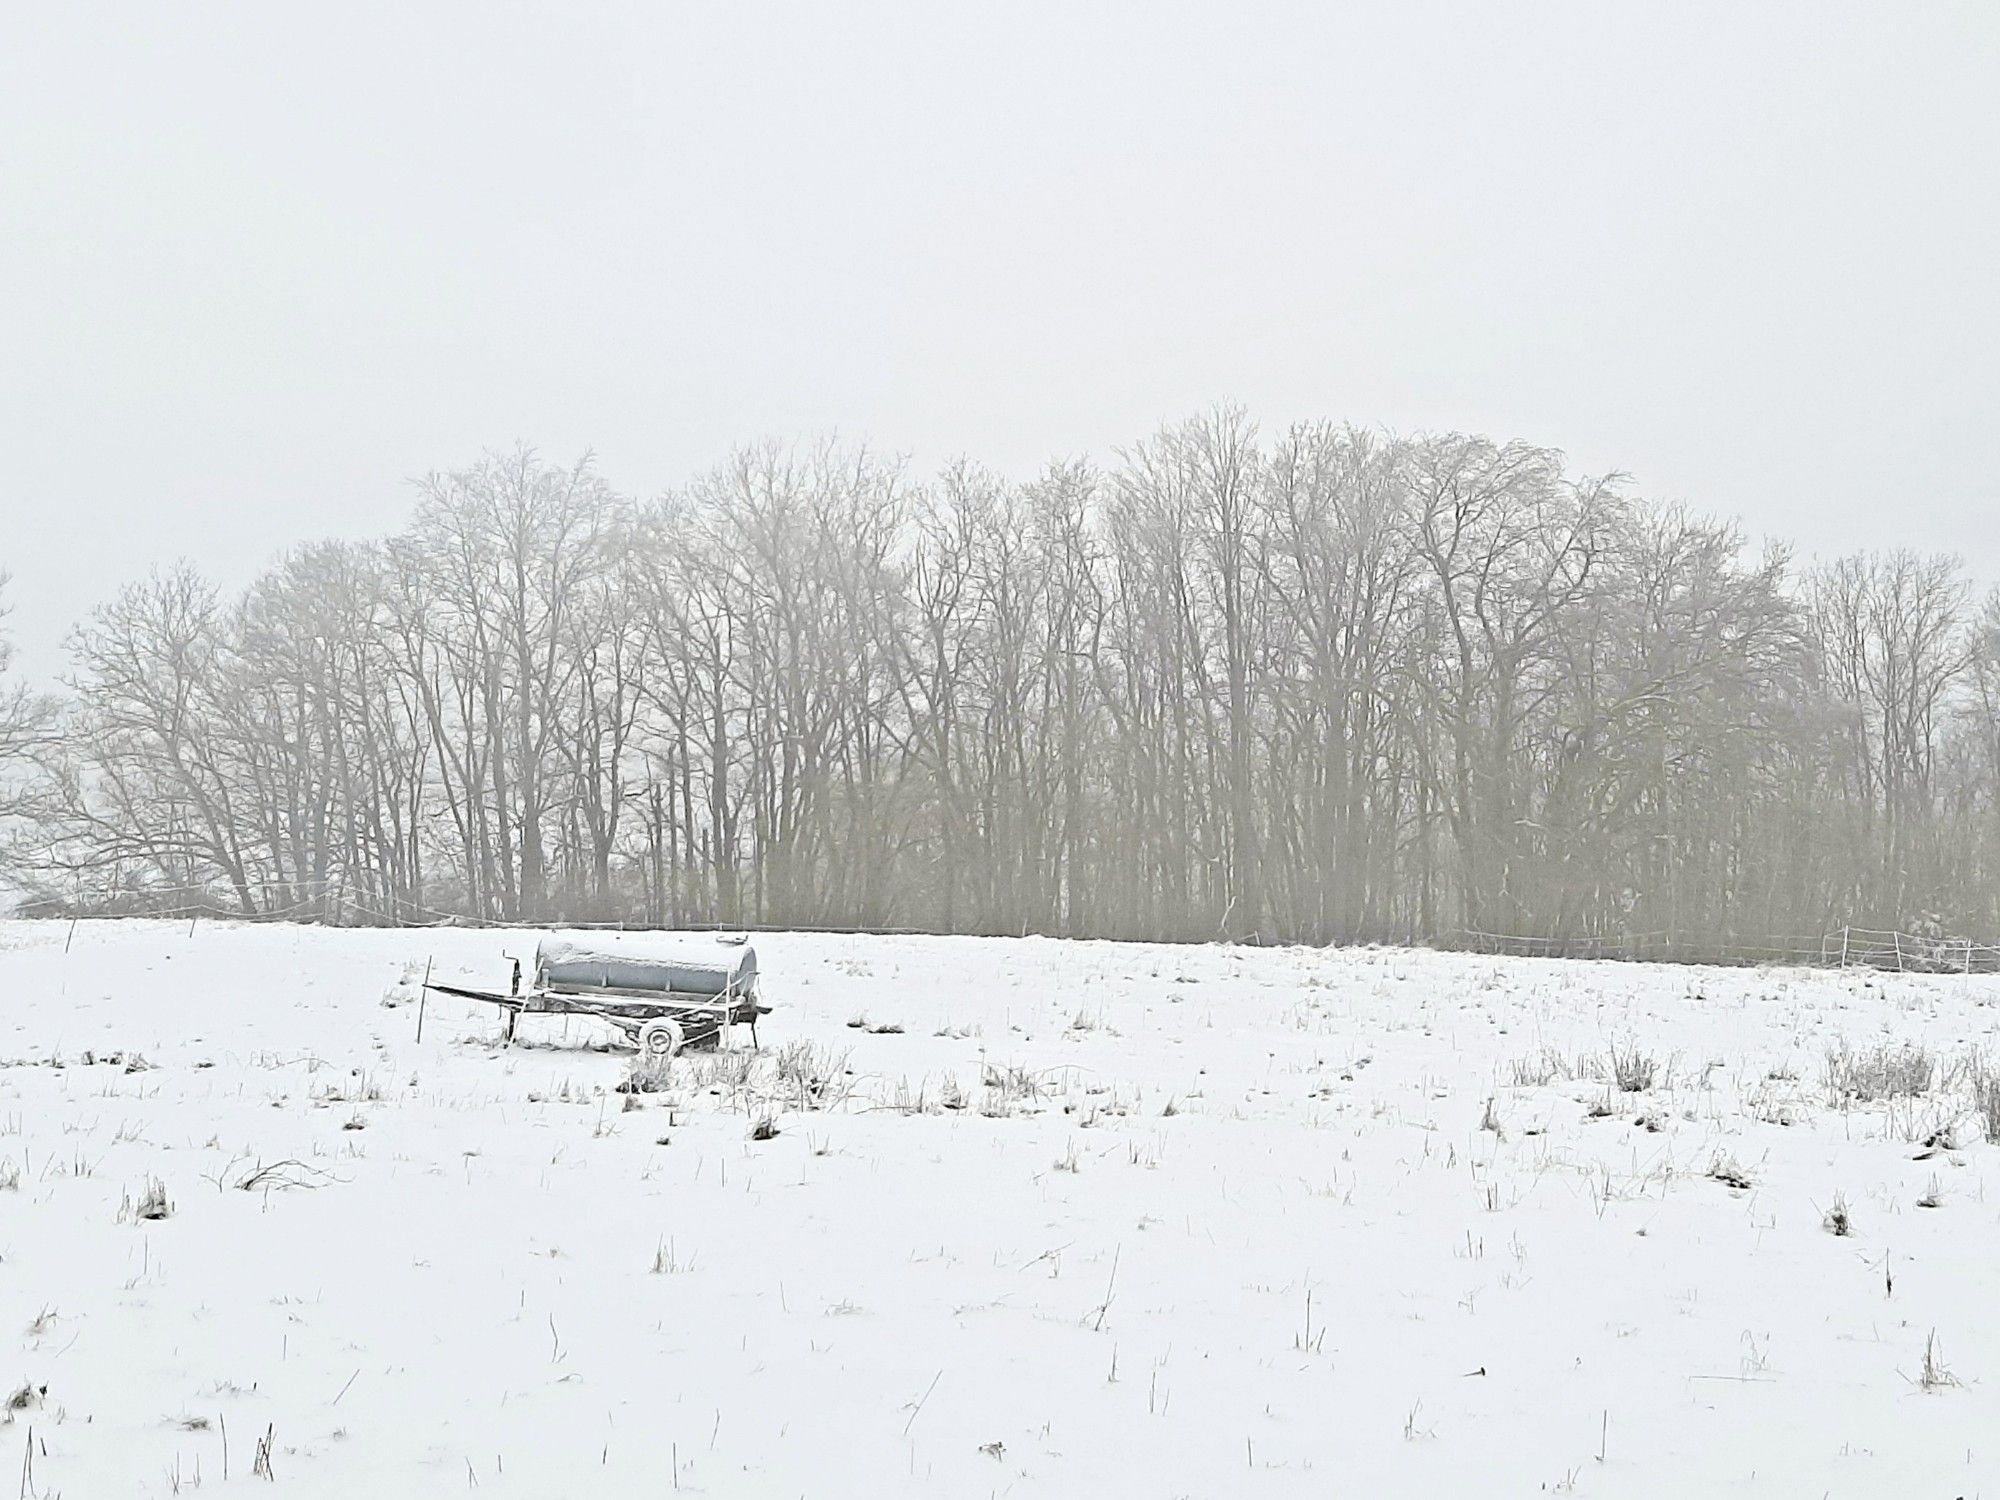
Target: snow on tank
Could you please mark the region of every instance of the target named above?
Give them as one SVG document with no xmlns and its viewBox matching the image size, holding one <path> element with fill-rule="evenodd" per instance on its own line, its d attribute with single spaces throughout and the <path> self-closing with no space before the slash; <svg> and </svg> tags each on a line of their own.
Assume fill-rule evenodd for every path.
<svg viewBox="0 0 2000 1500">
<path fill-rule="evenodd" d="M 753 947 L 696 946 L 687 939 L 632 932 L 557 933 L 542 938 L 536 951 L 535 988 L 563 991 L 613 990 L 706 996 L 747 995 L 754 991 L 758 964 Z"/>
</svg>

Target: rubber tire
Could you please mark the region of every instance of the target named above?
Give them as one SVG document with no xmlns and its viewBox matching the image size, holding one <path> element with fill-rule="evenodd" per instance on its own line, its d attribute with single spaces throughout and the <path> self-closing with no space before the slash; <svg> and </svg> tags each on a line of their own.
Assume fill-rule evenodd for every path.
<svg viewBox="0 0 2000 1500">
<path fill-rule="evenodd" d="M 648 1060 L 669 1060 L 678 1054 L 684 1045 L 685 1037 L 683 1029 L 678 1022 L 670 1019 L 656 1019 L 643 1023 L 634 1035 L 641 1055 Z"/>
</svg>

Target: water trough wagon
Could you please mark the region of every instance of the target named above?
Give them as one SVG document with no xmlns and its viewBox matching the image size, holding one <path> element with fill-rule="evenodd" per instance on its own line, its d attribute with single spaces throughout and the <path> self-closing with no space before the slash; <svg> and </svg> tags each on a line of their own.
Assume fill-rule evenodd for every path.
<svg viewBox="0 0 2000 1500">
<path fill-rule="evenodd" d="M 755 1045 L 757 1017 L 769 1009 L 759 1001 L 757 957 L 747 942 L 704 944 L 685 938 L 634 932 L 551 933 L 538 942 L 530 989 L 521 990 L 518 960 L 509 990 L 505 993 L 441 984 L 428 985 L 431 990 L 497 1005 L 508 1011 L 507 1039 L 511 1040 L 521 1014 L 579 1014 L 593 1016 L 619 1028 L 648 1056 L 671 1056 L 686 1046 L 715 1045 L 737 1024 L 749 1024 Z"/>
</svg>

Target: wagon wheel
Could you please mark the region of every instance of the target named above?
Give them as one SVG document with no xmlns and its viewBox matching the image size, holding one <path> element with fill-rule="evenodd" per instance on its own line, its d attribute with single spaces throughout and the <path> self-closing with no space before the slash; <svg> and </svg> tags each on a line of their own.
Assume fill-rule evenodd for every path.
<svg viewBox="0 0 2000 1500">
<path fill-rule="evenodd" d="M 664 1061 L 672 1058 L 681 1050 L 685 1039 L 683 1028 L 674 1020 L 661 1018 L 645 1022 L 636 1031 L 636 1042 L 642 1057 L 649 1061 Z"/>
</svg>

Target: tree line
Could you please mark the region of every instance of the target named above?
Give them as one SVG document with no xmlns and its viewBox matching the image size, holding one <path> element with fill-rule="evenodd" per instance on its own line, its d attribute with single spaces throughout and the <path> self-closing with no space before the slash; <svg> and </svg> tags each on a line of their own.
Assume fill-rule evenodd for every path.
<svg viewBox="0 0 2000 1500">
<path fill-rule="evenodd" d="M 1187 939 L 1431 940 L 1470 930 L 1560 937 L 1642 932 L 1714 944 L 1820 932 L 1845 921 L 2000 932 L 2000 595 L 1978 604 L 1957 560 L 1895 551 L 1806 567 L 1686 508 L 1639 499 L 1619 477 L 1579 478 L 1547 447 L 1309 423 L 1266 437 L 1242 411 L 1222 408 L 1164 428 L 1103 464 L 1071 459 L 1016 483 L 968 461 L 923 478 L 892 457 L 835 443 L 747 445 L 694 481 L 645 503 L 615 493 L 587 461 L 563 468 L 523 449 L 422 478 L 409 526 L 383 541 L 302 545 L 231 598 L 187 564 L 131 584 L 74 630 L 61 694 L 0 691 L 0 800 L 7 879 L 40 911 L 217 911 L 335 921 L 485 920 L 820 925 Z"/>
</svg>

